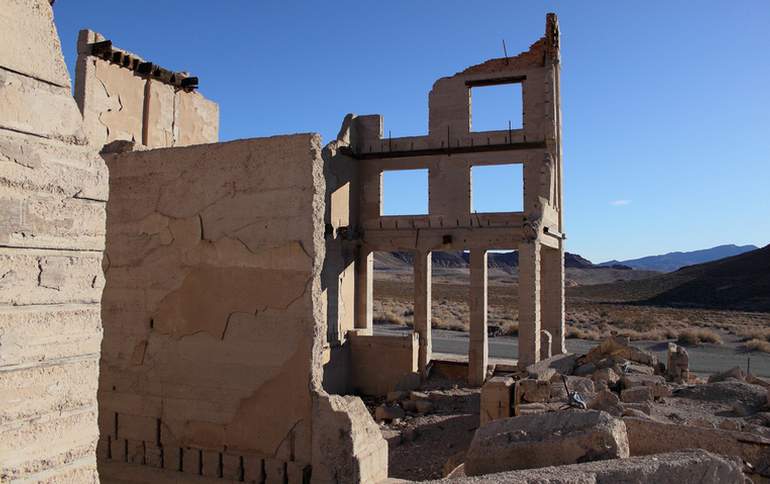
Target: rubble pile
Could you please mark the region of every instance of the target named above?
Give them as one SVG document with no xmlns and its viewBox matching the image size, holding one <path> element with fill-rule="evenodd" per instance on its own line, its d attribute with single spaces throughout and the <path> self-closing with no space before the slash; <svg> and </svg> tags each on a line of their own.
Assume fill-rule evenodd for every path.
<svg viewBox="0 0 770 484">
<path fill-rule="evenodd" d="M 722 482 L 716 477 L 724 472 L 770 477 L 770 383 L 736 368 L 710 377 L 704 381 L 689 371 L 689 357 L 685 348 L 669 343 L 666 364 L 651 353 L 632 346 L 627 337 L 611 336 L 584 355 L 558 355 L 527 367 L 525 372 L 494 376 L 482 387 L 479 428 L 462 464 L 453 468 L 452 477 L 530 470 L 521 476 L 540 476 L 534 469 L 543 469 L 542 478 L 550 482 L 574 482 L 550 477 L 570 465 L 594 462 L 590 468 L 597 475 L 613 475 L 614 459 L 637 456 L 639 465 L 654 468 L 660 482 L 693 482 L 676 476 L 688 475 L 678 456 L 669 476 L 660 462 L 685 449 L 700 449 L 699 460 L 711 462 L 721 470 L 711 476 L 701 475 L 698 482 Z M 726 465 L 717 454 L 737 464 Z M 517 476 L 505 474 L 510 480 Z"/>
</svg>

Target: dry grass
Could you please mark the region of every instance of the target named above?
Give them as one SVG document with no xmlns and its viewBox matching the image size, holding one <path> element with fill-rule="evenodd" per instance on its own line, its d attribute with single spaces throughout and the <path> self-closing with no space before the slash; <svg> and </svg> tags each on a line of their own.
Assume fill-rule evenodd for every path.
<svg viewBox="0 0 770 484">
<path fill-rule="evenodd" d="M 717 333 L 715 331 L 703 328 L 692 328 L 679 332 L 677 339 L 677 343 L 684 346 L 698 346 L 705 343 L 719 344 L 723 343 L 721 336 Z"/>
<path fill-rule="evenodd" d="M 660 341 L 681 339 L 684 344 L 722 343 L 722 335 L 734 335 L 744 341 L 757 340 L 770 342 L 770 314 L 683 308 L 654 307 L 629 304 L 607 304 L 583 298 L 568 297 L 566 307 L 567 337 L 598 341 L 613 333 L 626 336 L 635 341 L 643 340 Z M 468 287 L 466 281 L 454 282 L 446 278 L 439 280 L 434 275 L 432 315 L 434 328 L 467 331 L 469 322 Z M 413 289 L 410 278 L 402 280 L 381 280 L 375 275 L 375 297 L 374 312 L 376 319 L 411 326 L 413 319 Z M 516 286 L 489 283 L 489 324 L 500 327 L 503 334 L 518 335 L 518 300 Z"/>
<path fill-rule="evenodd" d="M 744 347 L 745 347 L 746 351 L 753 352 L 757 352 L 770 353 L 770 343 L 766 340 L 755 339 L 751 339 L 745 343 Z"/>
</svg>

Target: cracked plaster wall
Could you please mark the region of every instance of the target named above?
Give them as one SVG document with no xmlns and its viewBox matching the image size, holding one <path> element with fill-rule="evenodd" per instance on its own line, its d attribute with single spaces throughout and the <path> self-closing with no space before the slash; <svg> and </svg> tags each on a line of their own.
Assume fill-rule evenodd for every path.
<svg viewBox="0 0 770 484">
<path fill-rule="evenodd" d="M 105 234 L 105 209 L 108 192 L 106 165 L 85 139 L 80 113 L 70 91 L 70 82 L 48 0 L 0 0 L 0 123 L 0 482 L 84 482 L 98 480 L 96 469 L 98 356 L 101 338 L 100 301 L 104 281 L 101 265 Z"/>
<path fill-rule="evenodd" d="M 103 302 L 104 337 L 99 390 L 100 414 L 100 473 L 108 474 L 124 463 L 140 463 L 175 471 L 179 468 L 211 477 L 226 477 L 222 466 L 207 466 L 210 459 L 237 462 L 226 471 L 258 482 L 261 478 L 246 469 L 265 469 L 263 478 L 286 476 L 299 483 L 312 461 L 313 412 L 331 411 L 321 388 L 322 346 L 325 339 L 326 306 L 321 285 L 321 268 L 324 257 L 323 222 L 325 188 L 319 136 L 302 134 L 216 144 L 105 155 L 110 169 L 111 194 L 107 216 L 106 285 Z M 382 448 L 375 444 L 348 444 L 363 449 Z M 316 480 L 323 474 L 317 465 Z"/>
<path fill-rule="evenodd" d="M 150 148 L 181 146 L 216 142 L 218 138 L 219 120 L 219 109 L 217 104 L 205 98 L 195 90 L 183 90 L 155 79 L 145 78 L 126 68 L 90 54 L 89 44 L 105 40 L 103 35 L 84 29 L 79 35 L 76 74 L 75 96 L 82 114 L 86 132 L 92 144 L 99 148 L 113 141 L 120 140 L 132 141 L 139 145 Z"/>
</svg>

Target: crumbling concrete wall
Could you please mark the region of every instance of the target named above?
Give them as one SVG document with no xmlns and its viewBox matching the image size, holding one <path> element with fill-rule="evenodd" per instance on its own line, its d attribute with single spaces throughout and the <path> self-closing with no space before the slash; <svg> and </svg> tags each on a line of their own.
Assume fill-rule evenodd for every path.
<svg viewBox="0 0 770 484">
<path fill-rule="evenodd" d="M 321 383 L 327 314 L 320 276 L 325 254 L 324 228 L 325 194 L 320 138 L 316 135 L 292 135 L 208 145 L 120 153 L 105 155 L 110 169 L 111 196 L 107 217 L 107 263 L 103 318 L 105 329 L 99 391 L 100 413 L 100 472 L 107 476 L 131 474 L 137 482 L 153 482 L 151 467 L 207 477 L 275 482 L 302 482 L 310 475 L 317 482 L 352 479 L 356 475 L 386 477 L 387 448 L 365 408 L 323 393 Z"/>
<path fill-rule="evenodd" d="M 98 352 L 101 339 L 100 300 L 104 281 L 101 266 L 105 232 L 105 203 L 107 199 L 107 170 L 102 160 L 87 144 L 82 127 L 82 120 L 70 90 L 70 84 L 48 0 L 0 0 L 0 215 L 0 482 L 85 482 L 97 479 L 96 469 Z"/>
<path fill-rule="evenodd" d="M 124 50 L 114 47 L 101 34 L 88 30 L 82 30 L 79 35 L 75 95 L 83 117 L 86 131 L 93 145 L 99 148 L 113 141 L 126 140 L 151 148 L 182 146 L 214 142 L 218 141 L 219 109 L 217 104 L 205 98 L 195 90 L 197 78 L 188 77 L 195 83 L 186 83 L 187 74 L 168 71 Z"/>
</svg>

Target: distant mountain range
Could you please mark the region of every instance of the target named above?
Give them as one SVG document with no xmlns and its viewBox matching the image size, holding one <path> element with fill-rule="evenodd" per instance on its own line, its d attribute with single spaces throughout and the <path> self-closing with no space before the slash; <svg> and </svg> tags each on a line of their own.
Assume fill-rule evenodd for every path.
<svg viewBox="0 0 770 484">
<path fill-rule="evenodd" d="M 411 266 L 413 262 L 413 254 L 409 252 L 397 252 L 385 253 L 377 252 L 375 256 L 375 268 L 380 270 L 399 269 L 405 266 Z M 432 266 L 439 268 L 467 268 L 469 264 L 469 253 L 460 251 L 452 252 L 444 252 L 434 251 L 432 255 Z M 507 252 L 488 252 L 488 267 L 495 268 L 509 271 L 518 266 L 518 252 L 514 251 Z M 579 255 L 565 252 L 565 268 L 591 269 L 600 267 Z M 631 270 L 631 267 L 620 264 L 610 264 L 601 268 L 608 267 L 619 270 Z"/>
<path fill-rule="evenodd" d="M 614 260 L 598 264 L 600 266 L 613 266 L 619 264 L 639 270 L 646 270 L 664 272 L 672 272 L 686 266 L 704 263 L 738 255 L 758 249 L 758 247 L 751 245 L 739 246 L 730 244 L 728 245 L 722 245 L 706 249 L 687 252 L 673 252 L 661 255 L 657 255 L 628 260 L 620 261 Z"/>
<path fill-rule="evenodd" d="M 572 288 L 572 295 L 612 301 L 633 301 L 646 304 L 681 307 L 695 307 L 770 312 L 770 245 L 763 248 L 718 260 L 686 267 L 673 272 L 662 274 L 642 280 L 626 281 L 616 283 Z"/>
</svg>

